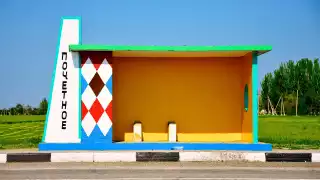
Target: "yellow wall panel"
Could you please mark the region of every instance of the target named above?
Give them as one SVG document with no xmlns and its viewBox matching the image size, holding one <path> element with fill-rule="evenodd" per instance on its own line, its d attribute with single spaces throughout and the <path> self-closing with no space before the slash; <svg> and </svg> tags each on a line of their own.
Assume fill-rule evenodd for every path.
<svg viewBox="0 0 320 180">
<path fill-rule="evenodd" d="M 116 141 L 132 141 L 132 131 L 134 121 L 138 120 L 142 122 L 143 140 L 148 142 L 167 141 L 168 121 L 175 121 L 177 125 L 178 141 L 183 142 L 210 142 L 223 141 L 227 142 L 240 141 L 244 139 L 242 128 L 247 128 L 247 115 L 243 113 L 244 67 L 243 62 L 243 58 L 114 58 L 113 61 L 113 124 L 113 139 Z"/>
</svg>

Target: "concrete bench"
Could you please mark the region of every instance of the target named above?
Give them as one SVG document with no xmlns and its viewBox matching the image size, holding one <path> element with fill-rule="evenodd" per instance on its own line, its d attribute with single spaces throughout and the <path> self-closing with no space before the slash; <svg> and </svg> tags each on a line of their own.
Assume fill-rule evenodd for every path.
<svg viewBox="0 0 320 180">
<path fill-rule="evenodd" d="M 176 124 L 175 122 L 169 122 L 168 125 L 168 141 L 171 142 L 176 142 L 177 140 Z"/>
<path fill-rule="evenodd" d="M 133 128 L 133 141 L 136 142 L 142 142 L 142 126 L 141 122 L 137 121 L 135 123 L 134 121 Z"/>
</svg>

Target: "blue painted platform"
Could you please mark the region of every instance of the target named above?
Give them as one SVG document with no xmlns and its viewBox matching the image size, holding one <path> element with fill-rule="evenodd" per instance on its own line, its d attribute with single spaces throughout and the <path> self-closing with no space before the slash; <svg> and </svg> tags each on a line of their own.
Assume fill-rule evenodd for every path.
<svg viewBox="0 0 320 180">
<path fill-rule="evenodd" d="M 38 147 L 40 151 L 54 151 L 77 150 L 100 150 L 98 151 L 105 150 L 128 150 L 132 151 L 139 150 L 146 150 L 144 151 L 153 150 L 190 150 L 219 150 L 242 151 L 272 151 L 272 144 L 262 144 L 228 143 L 170 143 L 149 143 L 143 142 L 141 143 L 70 143 L 66 144 L 56 143 L 40 143 Z"/>
</svg>

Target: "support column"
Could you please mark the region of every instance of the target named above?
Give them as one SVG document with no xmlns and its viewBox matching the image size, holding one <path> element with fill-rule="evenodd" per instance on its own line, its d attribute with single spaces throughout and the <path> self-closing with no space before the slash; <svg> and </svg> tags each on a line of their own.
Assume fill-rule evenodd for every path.
<svg viewBox="0 0 320 180">
<path fill-rule="evenodd" d="M 257 52 L 253 52 L 252 55 L 252 119 L 253 141 L 254 144 L 258 143 L 258 87 L 259 83 L 258 76 L 258 65 L 257 56 L 258 56 Z"/>
<path fill-rule="evenodd" d="M 81 73 L 81 104 L 82 120 L 81 124 L 82 126 L 82 130 L 81 143 L 89 144 L 100 143 L 112 143 L 112 75 L 113 72 L 111 64 L 111 52 L 81 52 L 81 66 L 82 64 Z"/>
</svg>

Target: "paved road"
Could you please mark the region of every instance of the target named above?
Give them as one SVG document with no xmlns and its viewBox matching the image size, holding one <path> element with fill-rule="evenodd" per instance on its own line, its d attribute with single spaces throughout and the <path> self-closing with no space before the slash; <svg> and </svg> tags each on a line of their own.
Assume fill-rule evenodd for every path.
<svg viewBox="0 0 320 180">
<path fill-rule="evenodd" d="M 281 166 L 281 164 L 271 164 L 263 163 L 260 168 L 258 163 L 237 163 L 233 164 L 217 163 L 210 164 L 208 163 L 127 163 L 55 163 L 13 163 L 11 164 L 4 164 L 0 165 L 0 179 L 6 180 L 19 179 L 78 179 L 91 179 L 126 180 L 171 180 L 175 179 L 188 180 L 198 180 L 219 179 L 232 180 L 230 179 L 249 180 L 258 180 L 277 179 L 282 180 L 305 179 L 320 179 L 320 170 L 319 165 L 311 165 L 307 163 L 294 164 L 286 163 Z"/>
</svg>

